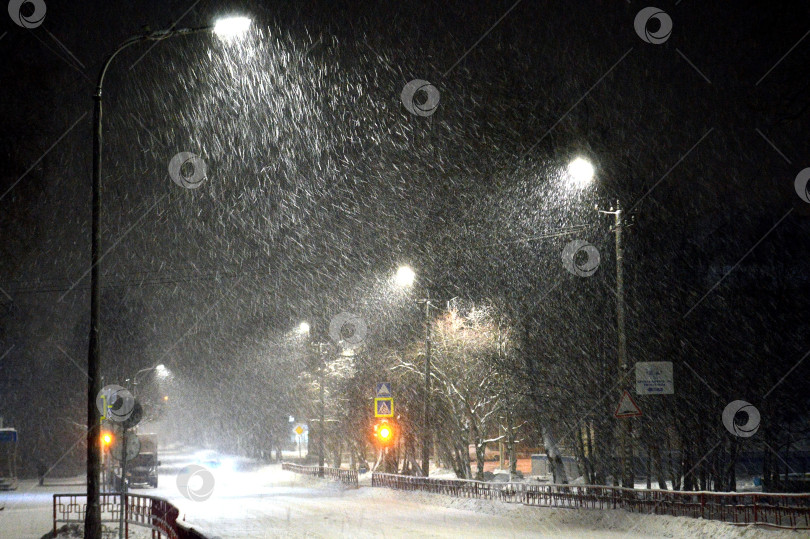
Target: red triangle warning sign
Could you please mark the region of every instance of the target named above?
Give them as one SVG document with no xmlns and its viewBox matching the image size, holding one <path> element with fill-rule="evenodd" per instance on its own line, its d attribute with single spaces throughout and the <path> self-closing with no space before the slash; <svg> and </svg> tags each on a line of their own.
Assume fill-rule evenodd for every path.
<svg viewBox="0 0 810 539">
<path fill-rule="evenodd" d="M 626 389 L 621 398 L 618 406 L 614 414 L 616 418 L 623 418 L 638 417 L 642 416 L 642 412 L 629 393 Z"/>
</svg>

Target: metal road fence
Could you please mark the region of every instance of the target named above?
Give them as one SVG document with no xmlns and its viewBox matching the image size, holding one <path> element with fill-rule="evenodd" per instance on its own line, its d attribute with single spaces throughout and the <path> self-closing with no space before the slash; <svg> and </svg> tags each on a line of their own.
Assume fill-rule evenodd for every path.
<svg viewBox="0 0 810 539">
<path fill-rule="evenodd" d="M 632 512 L 701 518 L 741 525 L 753 524 L 790 529 L 810 529 L 810 494 L 729 493 L 651 490 L 601 486 L 486 482 L 455 479 L 436 479 L 380 473 L 372 473 L 372 487 L 383 487 L 401 490 L 420 491 L 461 497 L 496 500 L 533 506 L 579 508 L 614 509 L 621 508 Z"/>
<path fill-rule="evenodd" d="M 357 487 L 358 485 L 358 474 L 356 471 L 338 468 L 314 466 L 306 466 L 290 463 L 282 463 L 282 469 L 296 473 L 318 477 L 326 477 L 340 482 L 347 485 Z"/>
<path fill-rule="evenodd" d="M 129 539 L 129 526 L 133 525 L 152 529 L 152 539 L 206 539 L 203 535 L 177 521 L 180 511 L 169 502 L 158 497 L 142 495 L 127 494 L 124 506 L 124 537 Z M 86 494 L 53 494 L 53 528 L 55 537 L 59 524 L 76 523 L 83 525 L 87 504 Z M 105 493 L 100 496 L 102 523 L 110 523 L 112 527 L 118 528 L 122 509 L 120 493 Z"/>
</svg>

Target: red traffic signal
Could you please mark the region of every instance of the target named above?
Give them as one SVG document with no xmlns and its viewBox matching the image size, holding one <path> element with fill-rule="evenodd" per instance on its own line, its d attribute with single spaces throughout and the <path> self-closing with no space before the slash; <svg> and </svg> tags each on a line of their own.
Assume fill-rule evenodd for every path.
<svg viewBox="0 0 810 539">
<path fill-rule="evenodd" d="M 374 426 L 373 436 L 375 440 L 379 445 L 388 446 L 392 444 L 395 438 L 395 427 L 393 423 L 387 420 L 380 420 Z"/>
</svg>

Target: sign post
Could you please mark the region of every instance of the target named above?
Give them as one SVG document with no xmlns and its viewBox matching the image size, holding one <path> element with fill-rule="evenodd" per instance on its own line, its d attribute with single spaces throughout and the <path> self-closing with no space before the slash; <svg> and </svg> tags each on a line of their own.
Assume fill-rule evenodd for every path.
<svg viewBox="0 0 810 539">
<path fill-rule="evenodd" d="M 126 476 L 127 472 L 127 462 L 132 460 L 139 454 L 141 447 L 140 441 L 137 435 L 133 433 L 129 433 L 125 423 L 122 427 L 122 432 L 121 437 L 116 438 L 116 441 L 111 450 L 113 457 L 121 462 L 121 507 L 119 529 L 119 539 L 123 539 L 125 516 L 127 512 L 127 480 Z"/>
<path fill-rule="evenodd" d="M 301 447 L 302 435 L 304 431 L 304 429 L 301 425 L 297 425 L 294 429 L 295 434 L 296 433 L 297 437 L 298 447 L 299 459 L 302 458 L 302 451 Z"/>
</svg>

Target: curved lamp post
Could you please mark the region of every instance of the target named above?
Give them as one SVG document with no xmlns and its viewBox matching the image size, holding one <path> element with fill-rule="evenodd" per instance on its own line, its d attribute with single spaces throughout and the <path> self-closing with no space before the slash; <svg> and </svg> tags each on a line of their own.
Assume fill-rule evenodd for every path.
<svg viewBox="0 0 810 539">
<path fill-rule="evenodd" d="M 102 98 L 104 78 L 111 63 L 122 51 L 136 44 L 149 41 L 160 41 L 174 37 L 183 36 L 212 31 L 222 39 L 229 39 L 247 31 L 251 21 L 243 16 L 218 20 L 216 24 L 203 27 L 150 32 L 132 37 L 121 43 L 105 60 L 100 70 L 94 95 L 93 171 L 91 264 L 91 315 L 88 358 L 88 396 L 87 409 L 88 413 L 87 438 L 87 507 L 85 519 L 84 539 L 101 539 L 100 488 L 100 465 L 101 445 L 100 438 L 95 434 L 100 422 L 100 416 L 96 406 L 96 397 L 101 390 L 99 361 L 100 355 L 100 338 L 99 331 L 100 309 L 100 233 L 102 130 Z"/>
</svg>

